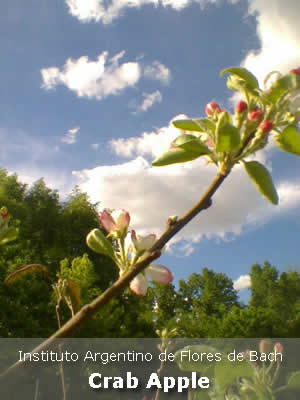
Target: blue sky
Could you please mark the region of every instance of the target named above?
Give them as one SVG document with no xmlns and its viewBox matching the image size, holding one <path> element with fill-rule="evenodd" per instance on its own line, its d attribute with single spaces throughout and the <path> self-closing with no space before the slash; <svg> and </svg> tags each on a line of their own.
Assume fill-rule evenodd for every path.
<svg viewBox="0 0 300 400">
<path fill-rule="evenodd" d="M 2 6 L 0 18 L 1 77 L 0 92 L 0 110 L 1 166 L 19 174 L 20 180 L 31 183 L 43 176 L 50 187 L 58 189 L 63 199 L 76 183 L 104 207 L 129 209 L 134 227 L 140 232 L 161 232 L 168 215 L 180 215 L 196 202 L 215 171 L 200 161 L 159 169 L 151 168 L 151 160 L 165 149 L 178 132 L 170 124 L 177 116 L 198 117 L 203 116 L 205 104 L 211 100 L 217 101 L 222 107 L 231 109 L 234 100 L 219 72 L 226 67 L 244 65 L 256 74 L 261 82 L 270 70 L 285 72 L 300 65 L 299 25 L 298 18 L 300 6 L 297 0 L 267 2 L 260 0 L 159 0 L 113 1 L 93 0 L 11 0 Z M 300 158 L 280 153 L 271 145 L 257 157 L 271 168 L 281 199 L 279 207 L 269 206 L 257 193 L 241 170 L 237 168 L 216 197 L 213 207 L 198 218 L 178 236 L 170 251 L 163 255 L 162 260 L 174 273 L 176 281 L 204 267 L 227 273 L 234 281 L 242 276 L 238 289 L 248 285 L 247 275 L 252 264 L 268 260 L 281 270 L 300 267 L 298 246 L 300 186 L 299 175 Z M 248 293 L 244 290 L 240 296 L 245 299 Z"/>
</svg>

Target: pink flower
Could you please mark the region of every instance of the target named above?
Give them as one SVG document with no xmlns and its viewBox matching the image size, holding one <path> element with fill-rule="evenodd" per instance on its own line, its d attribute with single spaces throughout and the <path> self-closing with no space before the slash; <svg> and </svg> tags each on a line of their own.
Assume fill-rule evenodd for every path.
<svg viewBox="0 0 300 400">
<path fill-rule="evenodd" d="M 173 280 L 173 275 L 169 269 L 164 266 L 160 265 L 151 265 L 146 268 L 144 273 L 140 273 L 131 281 L 129 286 L 132 292 L 139 296 L 145 296 L 147 292 L 148 286 L 149 288 L 149 283 L 148 279 L 146 275 L 149 275 L 149 277 L 152 281 L 163 284 L 170 284 Z"/>
<path fill-rule="evenodd" d="M 154 244 L 156 240 L 156 235 L 154 234 L 149 234 L 144 236 L 137 234 L 136 234 L 135 230 L 131 230 L 131 238 L 133 246 L 134 249 L 136 253 L 141 253 L 145 251 L 150 249 Z"/>
<path fill-rule="evenodd" d="M 247 110 L 248 108 L 248 107 L 247 103 L 241 100 L 237 105 L 235 110 L 237 113 L 241 113 Z"/>
<path fill-rule="evenodd" d="M 211 116 L 213 115 L 215 111 L 220 112 L 222 111 L 220 107 L 217 103 L 212 101 L 213 102 L 208 103 L 205 108 L 205 112 L 207 116 Z"/>
<path fill-rule="evenodd" d="M 267 133 L 271 131 L 273 126 L 273 121 L 265 121 L 260 125 L 260 129 L 261 129 L 263 133 Z"/>
<path fill-rule="evenodd" d="M 129 213 L 125 210 L 117 210 L 110 213 L 105 210 L 99 215 L 99 219 L 101 223 L 107 232 L 112 236 L 119 238 L 123 237 L 124 238 L 127 234 L 128 227 L 130 222 L 130 217 Z"/>
<path fill-rule="evenodd" d="M 283 347 L 281 343 L 277 342 L 274 346 L 274 351 L 278 353 L 282 353 L 283 351 Z"/>
</svg>

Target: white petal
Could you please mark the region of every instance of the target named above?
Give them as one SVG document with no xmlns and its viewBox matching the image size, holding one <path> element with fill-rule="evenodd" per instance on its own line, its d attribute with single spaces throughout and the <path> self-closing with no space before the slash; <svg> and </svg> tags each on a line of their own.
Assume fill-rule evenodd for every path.
<svg viewBox="0 0 300 400">
<path fill-rule="evenodd" d="M 160 265 L 150 265 L 146 270 L 150 277 L 154 282 L 160 283 L 167 284 L 171 283 L 174 277 L 170 270 L 164 266 Z"/>
<path fill-rule="evenodd" d="M 148 281 L 146 277 L 142 274 L 139 274 L 131 281 L 129 286 L 132 292 L 139 296 L 145 296 L 147 292 L 148 286 Z"/>
</svg>

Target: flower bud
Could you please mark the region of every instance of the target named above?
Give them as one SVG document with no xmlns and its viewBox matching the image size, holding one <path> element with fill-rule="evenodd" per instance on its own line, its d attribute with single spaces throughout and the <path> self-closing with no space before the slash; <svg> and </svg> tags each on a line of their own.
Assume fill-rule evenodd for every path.
<svg viewBox="0 0 300 400">
<path fill-rule="evenodd" d="M 125 210 L 117 210 L 110 213 L 105 210 L 99 215 L 99 219 L 101 223 L 105 229 L 110 235 L 118 238 L 122 237 L 126 237 L 128 228 L 130 221 L 130 217 L 129 213 Z"/>
<path fill-rule="evenodd" d="M 283 351 L 283 345 L 281 343 L 277 342 L 274 346 L 274 351 L 278 353 L 282 353 Z"/>
<path fill-rule="evenodd" d="M 205 108 L 205 112 L 207 116 L 211 116 L 213 115 L 215 111 L 220 112 L 222 111 L 220 107 L 217 103 L 212 101 L 213 102 L 208 103 Z"/>
<path fill-rule="evenodd" d="M 241 100 L 237 105 L 235 110 L 237 114 L 238 112 L 239 114 L 242 113 L 248 109 L 248 107 L 247 103 Z"/>
<path fill-rule="evenodd" d="M 250 121 L 254 121 L 258 124 L 262 121 L 263 117 L 263 110 L 259 109 L 255 110 L 254 110 L 249 113 L 248 118 Z"/>
<path fill-rule="evenodd" d="M 270 353 L 272 350 L 272 345 L 271 341 L 267 340 L 261 340 L 259 346 L 259 352 L 262 353 Z"/>
<path fill-rule="evenodd" d="M 260 125 L 260 129 L 261 129 L 263 133 L 268 133 L 272 130 L 273 126 L 273 121 L 265 121 Z"/>
<path fill-rule="evenodd" d="M 298 67 L 298 68 L 290 70 L 289 73 L 291 74 L 300 75 L 300 67 Z"/>
<path fill-rule="evenodd" d="M 99 254 L 102 254 L 107 255 L 113 259 L 114 259 L 114 253 L 112 245 L 110 242 L 103 234 L 99 229 L 94 229 L 87 235 L 86 240 L 86 242 L 89 248 L 93 250 L 95 252 Z"/>
</svg>

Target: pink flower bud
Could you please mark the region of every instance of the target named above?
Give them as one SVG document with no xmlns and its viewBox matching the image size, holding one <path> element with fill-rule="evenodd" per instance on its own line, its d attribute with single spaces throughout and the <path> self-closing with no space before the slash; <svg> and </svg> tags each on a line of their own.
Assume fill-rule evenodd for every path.
<svg viewBox="0 0 300 400">
<path fill-rule="evenodd" d="M 298 68 L 290 70 L 289 73 L 291 74 L 300 75 L 300 67 L 298 67 Z"/>
<path fill-rule="evenodd" d="M 237 113 L 241 113 L 247 110 L 248 108 L 248 107 L 247 103 L 241 100 L 237 105 L 235 110 Z"/>
<path fill-rule="evenodd" d="M 273 127 L 273 121 L 265 121 L 260 125 L 260 129 L 264 132 L 262 133 L 267 133 L 271 131 Z"/>
<path fill-rule="evenodd" d="M 278 353 L 282 353 L 283 351 L 283 347 L 281 343 L 277 342 L 274 346 L 274 351 Z"/>
<path fill-rule="evenodd" d="M 261 340 L 259 346 L 259 352 L 262 353 L 270 353 L 272 349 L 272 343 L 268 340 Z"/>
<path fill-rule="evenodd" d="M 263 117 L 263 110 L 259 109 L 255 110 L 254 110 L 249 113 L 248 117 L 250 121 L 254 121 L 258 124 L 262 121 Z"/>
<path fill-rule="evenodd" d="M 128 212 L 124 210 L 117 210 L 112 212 L 111 214 L 105 210 L 99 215 L 99 219 L 101 223 L 107 232 L 114 235 L 115 236 L 126 236 L 128 227 L 130 222 L 130 216 Z"/>
<path fill-rule="evenodd" d="M 216 110 L 219 112 L 221 112 L 222 111 L 220 107 L 217 103 L 212 101 L 213 102 L 208 103 L 205 108 L 205 112 L 207 116 L 212 116 Z"/>
<path fill-rule="evenodd" d="M 144 274 L 140 273 L 131 281 L 129 287 L 131 291 L 135 294 L 139 296 L 145 296 L 147 292 L 148 286 L 148 281 Z"/>
</svg>

